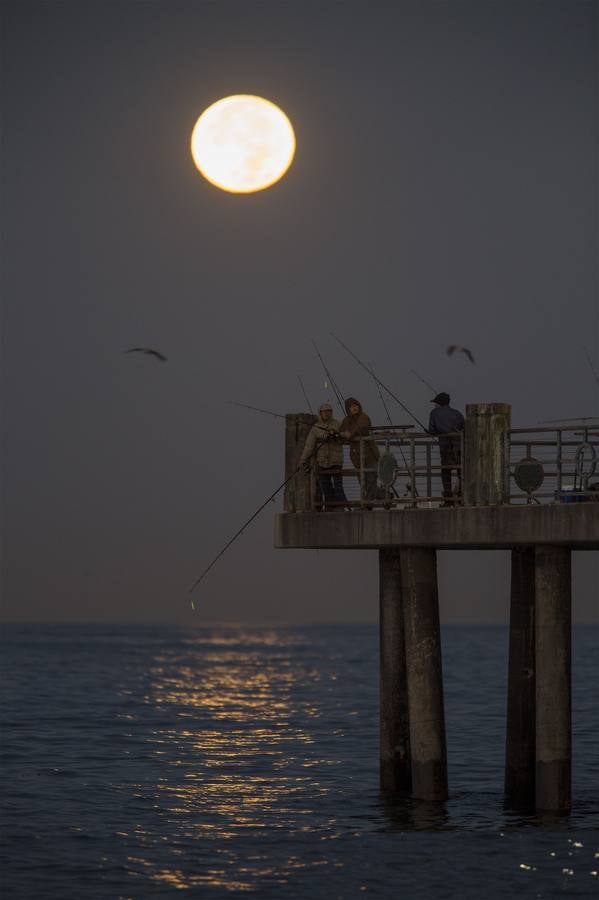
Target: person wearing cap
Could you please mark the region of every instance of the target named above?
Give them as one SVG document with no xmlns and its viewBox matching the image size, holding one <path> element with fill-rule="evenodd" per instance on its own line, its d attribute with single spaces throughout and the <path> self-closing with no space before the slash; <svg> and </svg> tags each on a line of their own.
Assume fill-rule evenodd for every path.
<svg viewBox="0 0 599 900">
<path fill-rule="evenodd" d="M 342 477 L 343 455 L 343 446 L 339 438 L 340 425 L 338 421 L 332 417 L 332 406 L 327 401 L 320 405 L 318 419 L 312 427 L 308 435 L 299 461 L 300 465 L 308 468 L 314 465 L 318 476 L 318 485 L 322 495 L 323 509 L 332 508 L 343 505 L 347 502 L 343 488 Z"/>
<path fill-rule="evenodd" d="M 360 438 L 369 436 L 371 428 L 371 419 L 363 410 L 360 401 L 350 396 L 345 402 L 346 416 L 343 420 L 340 427 L 341 437 L 350 442 L 350 458 L 355 468 L 361 470 L 361 457 Z M 365 469 L 363 482 L 364 486 L 363 499 L 372 500 L 376 499 L 377 476 L 376 468 L 379 458 L 379 452 L 375 442 L 372 440 L 364 442 L 363 455 L 363 461 Z"/>
<path fill-rule="evenodd" d="M 452 470 L 456 470 L 458 483 L 456 492 L 461 495 L 461 437 L 456 433 L 464 430 L 465 422 L 462 413 L 450 406 L 450 396 L 445 392 L 441 392 L 431 401 L 435 406 L 430 415 L 428 432 L 439 437 L 439 444 L 441 463 L 441 475 L 444 499 L 444 506 L 453 506 L 452 479 Z"/>
</svg>

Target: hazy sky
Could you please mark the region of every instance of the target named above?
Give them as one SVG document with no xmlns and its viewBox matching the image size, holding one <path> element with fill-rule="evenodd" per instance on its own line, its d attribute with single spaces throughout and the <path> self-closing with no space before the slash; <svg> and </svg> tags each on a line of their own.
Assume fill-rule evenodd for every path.
<svg viewBox="0 0 599 900">
<path fill-rule="evenodd" d="M 191 613 L 186 590 L 225 542 L 284 478 L 283 421 L 227 405 L 228 398 L 285 413 L 303 411 L 299 373 L 314 404 L 328 396 L 310 341 L 315 337 L 343 393 L 357 395 L 375 420 L 384 417 L 375 386 L 328 336 L 334 329 L 423 420 L 428 415 L 430 395 L 410 369 L 450 393 L 456 406 L 478 401 L 510 402 L 515 426 L 599 412 L 599 394 L 582 348 L 586 346 L 599 368 L 597 235 L 598 231 L 597 6 L 594 2 L 459 2 L 308 2 L 304 0 L 189 2 L 19 2 L 3 2 L 2 84 L 3 270 L 2 372 L 3 618 L 31 621 L 101 620 L 202 622 L 208 620 L 289 621 L 375 620 L 379 608 L 376 552 L 274 551 L 273 516 L 282 501 L 267 509 L 210 573 Z M 231 93 L 258 93 L 281 105 L 297 129 L 297 156 L 287 176 L 273 188 L 253 195 L 229 195 L 201 178 L 189 155 L 190 130 L 206 105 Z M 441 611 L 443 621 L 506 621 L 509 602 L 507 553 L 440 553 Z M 597 554 L 574 555 L 574 612 L 580 622 L 596 617 Z M 139 344 L 158 347 L 169 363 L 121 351 Z M 448 342 L 470 346 L 479 364 L 444 354 Z"/>
</svg>

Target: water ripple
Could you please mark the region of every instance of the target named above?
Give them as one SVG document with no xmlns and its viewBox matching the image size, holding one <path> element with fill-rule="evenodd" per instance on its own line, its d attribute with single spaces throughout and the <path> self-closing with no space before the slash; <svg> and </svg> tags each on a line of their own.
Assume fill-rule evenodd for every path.
<svg viewBox="0 0 599 900">
<path fill-rule="evenodd" d="M 181 890 L 214 898 L 249 892 L 262 898 L 411 897 L 591 896 L 597 887 L 597 783 L 598 679 L 596 663 L 597 629 L 576 630 L 574 646 L 574 812 L 569 818 L 552 820 L 503 810 L 502 792 L 507 636 L 504 628 L 450 628 L 444 632 L 444 668 L 451 797 L 447 804 L 433 805 L 386 798 L 378 793 L 378 630 L 369 627 L 144 629 L 64 627 L 6 628 L 0 665 L 3 688 L 3 874 L 8 896 L 61 898 L 160 897 Z"/>
</svg>

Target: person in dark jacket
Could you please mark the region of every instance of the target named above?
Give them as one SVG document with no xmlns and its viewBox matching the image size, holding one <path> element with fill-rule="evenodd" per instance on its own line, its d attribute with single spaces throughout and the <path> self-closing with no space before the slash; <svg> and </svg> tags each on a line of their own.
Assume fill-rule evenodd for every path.
<svg viewBox="0 0 599 900">
<path fill-rule="evenodd" d="M 366 437 L 370 434 L 371 424 L 370 417 L 364 412 L 360 403 L 357 399 L 350 397 L 345 402 L 346 416 L 341 423 L 340 430 L 341 437 L 350 442 L 350 458 L 355 468 L 360 470 L 361 466 L 361 437 Z M 376 496 L 377 475 L 376 468 L 379 457 L 379 452 L 374 440 L 363 441 L 363 461 L 365 470 L 363 480 L 363 500 L 373 500 Z"/>
<path fill-rule="evenodd" d="M 462 413 L 450 406 L 450 395 L 442 391 L 431 401 L 436 405 L 430 415 L 428 430 L 430 434 L 438 435 L 441 461 L 441 475 L 444 499 L 444 506 L 453 506 L 452 479 L 452 472 L 455 468 L 457 475 L 457 494 L 461 495 L 462 488 L 461 465 L 461 436 L 455 432 L 462 432 L 466 424 Z"/>
</svg>

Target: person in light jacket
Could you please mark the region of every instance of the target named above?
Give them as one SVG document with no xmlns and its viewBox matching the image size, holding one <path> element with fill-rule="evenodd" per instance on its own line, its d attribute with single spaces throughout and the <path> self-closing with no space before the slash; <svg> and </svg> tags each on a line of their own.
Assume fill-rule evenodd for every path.
<svg viewBox="0 0 599 900">
<path fill-rule="evenodd" d="M 347 502 L 342 484 L 343 447 L 339 437 L 340 428 L 339 423 L 332 415 L 332 407 L 327 401 L 320 405 L 318 419 L 309 432 L 299 463 L 304 466 L 315 466 L 318 477 L 319 489 L 322 495 L 323 509 L 332 508 L 343 505 Z"/>
</svg>

